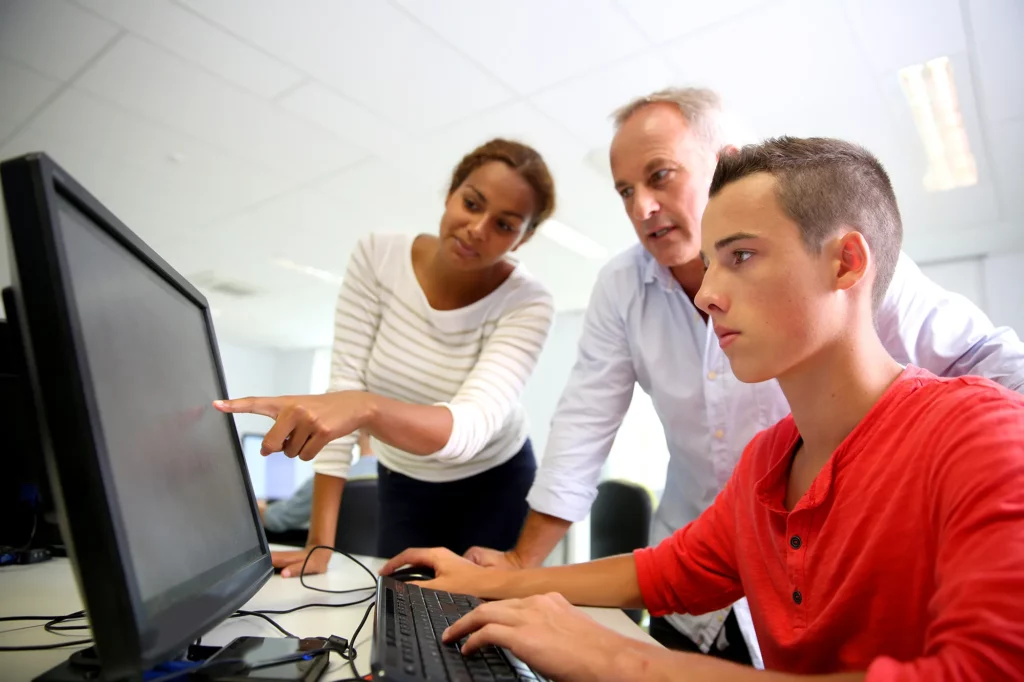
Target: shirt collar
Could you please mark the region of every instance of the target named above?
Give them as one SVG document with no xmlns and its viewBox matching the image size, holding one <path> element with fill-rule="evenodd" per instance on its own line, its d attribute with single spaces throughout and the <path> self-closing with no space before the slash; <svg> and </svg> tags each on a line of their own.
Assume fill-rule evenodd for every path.
<svg viewBox="0 0 1024 682">
<path fill-rule="evenodd" d="M 668 268 L 661 265 L 641 244 L 639 247 L 642 253 L 641 256 L 644 261 L 644 284 L 656 282 L 660 284 L 665 290 L 672 290 L 679 287 L 678 283 L 672 275 Z"/>
</svg>

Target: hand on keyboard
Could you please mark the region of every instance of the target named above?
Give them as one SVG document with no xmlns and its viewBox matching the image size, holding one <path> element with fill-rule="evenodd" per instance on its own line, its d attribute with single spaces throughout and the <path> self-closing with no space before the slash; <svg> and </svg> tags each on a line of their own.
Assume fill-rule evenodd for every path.
<svg viewBox="0 0 1024 682">
<path fill-rule="evenodd" d="M 620 635 L 601 625 L 572 605 L 560 595 L 552 594 L 524 599 L 485 603 L 453 622 L 444 632 L 444 641 L 449 644 L 465 639 L 463 654 L 469 656 L 492 645 L 507 649 L 537 672 L 558 681 L 619 679 L 622 654 L 627 651 L 650 646 Z"/>
</svg>

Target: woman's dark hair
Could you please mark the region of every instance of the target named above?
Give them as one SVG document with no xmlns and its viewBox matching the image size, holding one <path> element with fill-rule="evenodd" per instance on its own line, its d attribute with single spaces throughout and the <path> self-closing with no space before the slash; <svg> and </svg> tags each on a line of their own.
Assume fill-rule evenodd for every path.
<svg viewBox="0 0 1024 682">
<path fill-rule="evenodd" d="M 448 194 L 454 193 L 474 170 L 490 162 L 496 161 L 504 163 L 519 174 L 532 188 L 536 196 L 537 210 L 527 229 L 533 230 L 551 215 L 555 208 L 555 198 L 554 181 L 546 164 L 540 154 L 532 147 L 510 140 L 497 138 L 487 142 L 466 155 L 454 169 Z"/>
</svg>

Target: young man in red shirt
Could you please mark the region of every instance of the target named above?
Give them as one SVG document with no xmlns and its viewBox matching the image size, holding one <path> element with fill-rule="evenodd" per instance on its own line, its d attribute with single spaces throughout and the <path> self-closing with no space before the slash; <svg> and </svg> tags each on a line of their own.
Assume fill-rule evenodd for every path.
<svg viewBox="0 0 1024 682">
<path fill-rule="evenodd" d="M 748 383 L 778 378 L 793 413 L 756 437 L 747 447 L 727 486 L 704 514 L 657 547 L 582 565 L 510 572 L 482 568 L 443 550 L 408 550 L 387 564 L 384 573 L 406 563 L 431 565 L 439 576 L 427 586 L 502 600 L 481 607 L 449 628 L 448 640 L 467 638 L 466 650 L 497 643 L 558 680 L 795 680 L 809 674 L 827 680 L 1024 680 L 1024 398 L 981 378 L 940 379 L 919 368 L 899 366 L 885 351 L 875 331 L 873 313 L 891 279 L 903 232 L 891 183 L 878 161 L 860 147 L 836 140 L 780 138 L 720 158 L 702 225 L 702 243 L 708 269 L 696 302 L 709 315 L 736 377 Z M 635 642 L 601 627 L 568 604 L 650 609 L 653 615 L 717 610 L 746 595 L 769 675 L 724 662 Z"/>
</svg>

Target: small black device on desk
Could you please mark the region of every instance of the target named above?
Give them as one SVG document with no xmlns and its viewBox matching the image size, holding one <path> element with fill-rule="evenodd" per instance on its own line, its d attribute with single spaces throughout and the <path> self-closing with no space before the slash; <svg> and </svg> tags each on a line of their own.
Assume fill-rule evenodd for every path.
<svg viewBox="0 0 1024 682">
<path fill-rule="evenodd" d="M 218 682 L 248 682 L 256 680 L 263 682 L 313 682 L 321 676 L 328 664 L 328 656 L 326 652 L 321 652 L 325 641 L 318 638 L 306 638 L 302 639 L 290 638 L 239 637 L 208 660 L 206 665 L 212 665 L 219 661 L 243 661 L 250 670 L 228 675 L 215 674 L 212 678 Z M 309 657 L 267 667 L 259 667 L 263 663 L 288 657 L 308 651 Z"/>
<path fill-rule="evenodd" d="M 378 579 L 372 661 L 373 677 L 401 682 L 441 681 L 448 682 L 520 682 L 544 682 L 544 678 L 506 649 L 493 646 L 486 647 L 470 656 L 462 656 L 458 643 L 442 644 L 441 635 L 448 626 L 480 604 L 480 600 L 471 596 L 424 588 L 385 576 Z"/>
</svg>

